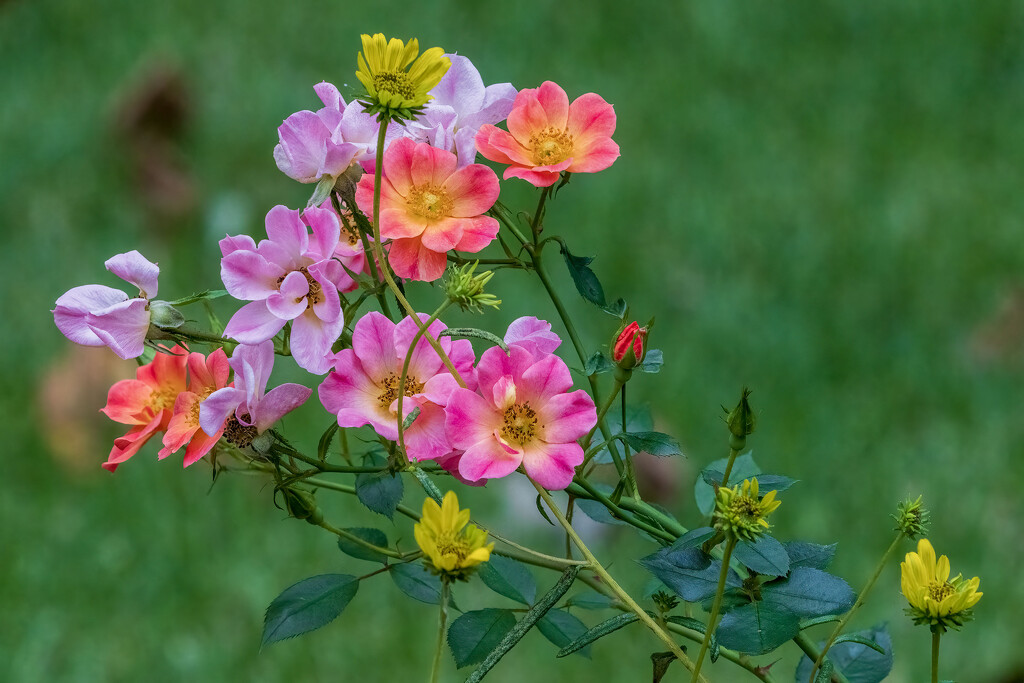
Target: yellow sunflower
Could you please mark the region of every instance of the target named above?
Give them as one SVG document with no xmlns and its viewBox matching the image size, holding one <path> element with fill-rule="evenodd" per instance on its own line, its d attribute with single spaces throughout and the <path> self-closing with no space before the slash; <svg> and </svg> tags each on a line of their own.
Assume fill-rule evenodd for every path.
<svg viewBox="0 0 1024 683">
<path fill-rule="evenodd" d="M 722 533 L 728 538 L 738 540 L 755 541 L 758 536 L 770 528 L 766 517 L 780 505 L 781 501 L 775 500 L 776 491 L 769 492 L 763 498 L 759 498 L 759 487 L 757 478 L 744 480 L 740 485 L 718 489 L 713 517 L 714 528 Z"/>
<path fill-rule="evenodd" d="M 436 86 L 452 64 L 440 47 L 430 48 L 417 58 L 419 51 L 418 41 L 414 38 L 407 43 L 394 37 L 389 41 L 380 33 L 372 36 L 362 34 L 362 50 L 358 56 L 358 68 L 356 75 L 366 89 L 374 110 L 411 110 L 423 106 L 431 98 L 428 92 Z"/>
<path fill-rule="evenodd" d="M 480 563 L 488 561 L 494 544 L 486 542 L 488 533 L 469 523 L 470 513 L 468 509 L 460 510 L 456 494 L 449 490 L 440 506 L 430 497 L 424 501 L 422 518 L 414 527 L 414 533 L 417 543 L 426 556 L 428 569 L 447 578 L 465 580 Z"/>
<path fill-rule="evenodd" d="M 948 628 L 958 628 L 971 618 L 971 609 L 980 599 L 983 593 L 977 591 L 980 581 L 977 576 L 965 582 L 960 574 L 950 580 L 950 565 L 947 556 L 943 555 L 936 560 L 935 550 L 927 539 L 923 538 L 918 541 L 918 551 L 908 553 L 901 565 L 901 589 L 910 606 L 906 611 L 917 624 L 929 624 L 934 632 L 943 632 Z"/>
</svg>

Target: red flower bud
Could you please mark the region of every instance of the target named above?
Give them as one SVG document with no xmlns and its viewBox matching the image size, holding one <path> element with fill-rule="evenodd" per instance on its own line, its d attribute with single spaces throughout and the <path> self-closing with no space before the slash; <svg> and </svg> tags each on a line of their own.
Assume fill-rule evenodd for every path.
<svg viewBox="0 0 1024 683">
<path fill-rule="evenodd" d="M 620 332 L 613 346 L 613 360 L 622 368 L 631 369 L 643 360 L 645 353 L 644 343 L 648 332 L 648 328 L 639 326 L 638 322 L 633 321 Z"/>
</svg>

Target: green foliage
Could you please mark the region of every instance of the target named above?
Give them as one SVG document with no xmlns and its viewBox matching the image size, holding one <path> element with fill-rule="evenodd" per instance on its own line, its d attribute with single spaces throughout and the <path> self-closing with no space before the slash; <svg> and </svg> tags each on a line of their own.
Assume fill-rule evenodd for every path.
<svg viewBox="0 0 1024 683">
<path fill-rule="evenodd" d="M 516 560 L 491 553 L 490 561 L 481 564 L 478 573 L 483 582 L 492 590 L 504 596 L 527 605 L 533 604 L 536 594 L 537 586 L 533 576 L 526 566 Z"/>
<path fill-rule="evenodd" d="M 791 541 L 784 544 L 785 549 L 789 557 L 791 567 L 810 567 L 823 570 L 828 568 L 836 552 L 837 544 L 823 545 L 800 541 Z"/>
<path fill-rule="evenodd" d="M 563 609 L 551 609 L 537 623 L 538 630 L 559 649 L 558 656 L 562 656 L 562 652 L 572 643 L 581 637 L 589 629 L 576 617 Z M 572 652 L 578 652 L 587 658 L 591 657 L 591 649 L 587 643 Z"/>
<path fill-rule="evenodd" d="M 516 624 L 516 619 L 512 610 L 488 608 L 464 613 L 451 623 L 447 635 L 447 641 L 458 668 L 482 662 L 488 655 Z"/>
<path fill-rule="evenodd" d="M 576 594 L 568 599 L 565 604 L 569 607 L 576 607 L 582 609 L 593 610 L 613 608 L 616 601 L 612 598 L 604 594 L 592 590 L 588 590 Z"/>
<path fill-rule="evenodd" d="M 297 636 L 322 627 L 337 617 L 354 597 L 359 587 L 359 580 L 354 576 L 339 574 L 325 574 L 303 580 L 283 591 L 268 607 L 265 615 L 262 645 Z"/>
<path fill-rule="evenodd" d="M 820 570 L 809 567 L 797 567 L 792 570 L 787 578 L 764 584 L 761 588 L 762 601 L 778 608 L 790 610 L 802 618 L 844 613 L 852 606 L 855 600 L 855 594 L 844 580 Z"/>
<path fill-rule="evenodd" d="M 893 656 L 891 638 L 884 624 L 870 629 L 847 635 L 848 640 L 838 639 L 829 650 L 826 661 L 835 665 L 836 669 L 843 674 L 850 683 L 881 683 L 890 673 L 893 663 Z M 795 683 L 804 683 L 808 680 L 814 663 L 806 656 L 801 659 L 796 670 Z"/>
<path fill-rule="evenodd" d="M 441 595 L 441 582 L 439 577 L 425 569 L 422 564 L 413 562 L 392 565 L 388 571 L 397 587 L 408 596 L 416 600 L 430 604 L 439 604 Z M 454 606 L 453 597 L 448 604 Z"/>
<path fill-rule="evenodd" d="M 683 455 L 679 443 L 669 435 L 653 431 L 644 431 L 642 432 L 624 432 L 622 439 L 636 452 L 645 452 L 657 456 L 664 456 Z"/>
<path fill-rule="evenodd" d="M 719 643 L 723 646 L 744 653 L 756 655 L 770 652 L 795 636 L 799 633 L 799 616 L 785 607 L 767 602 L 753 602 L 731 611 L 724 615 L 716 631 Z"/>
<path fill-rule="evenodd" d="M 733 558 L 751 570 L 761 575 L 774 576 L 784 576 L 790 571 L 790 559 L 783 545 L 773 537 L 762 533 L 753 544 L 745 540 L 739 542 L 734 549 Z"/>
<path fill-rule="evenodd" d="M 346 554 L 359 559 L 373 562 L 388 563 L 388 557 L 352 540 L 344 537 L 339 537 L 338 542 L 339 549 Z M 386 534 L 382 531 L 375 528 L 354 527 L 343 529 L 349 533 L 379 547 L 388 547 L 388 540 Z"/>
<path fill-rule="evenodd" d="M 761 470 L 754 460 L 752 452 L 736 456 L 728 484 L 730 486 L 741 483 L 745 479 L 757 477 L 760 491 L 762 495 L 772 490 L 784 491 L 794 484 L 796 480 L 780 475 L 762 474 Z M 699 510 L 705 515 L 710 515 L 714 507 L 715 495 L 713 485 L 721 482 L 728 463 L 728 458 L 722 458 L 712 462 L 703 469 L 700 476 L 695 483 L 695 497 Z"/>
<path fill-rule="evenodd" d="M 556 657 L 563 657 L 573 653 L 587 646 L 601 638 L 639 620 L 639 616 L 633 613 L 623 613 L 610 618 L 589 629 L 559 650 Z"/>
<path fill-rule="evenodd" d="M 589 266 L 593 261 L 595 257 L 586 257 L 574 256 L 562 242 L 561 251 L 570 274 L 577 290 L 583 298 L 597 306 L 602 307 L 606 306 L 604 290 L 596 275 Z"/>
<path fill-rule="evenodd" d="M 621 410 L 610 410 L 605 418 L 611 434 L 618 434 L 623 432 L 636 433 L 644 432 L 653 430 L 653 419 L 649 405 L 645 404 L 627 403 L 626 412 L 626 426 L 622 426 Z M 594 461 L 603 464 L 608 464 L 614 462 L 607 447 L 603 447 L 594 457 Z"/>
<path fill-rule="evenodd" d="M 639 563 L 683 599 L 689 602 L 700 602 L 715 594 L 722 566 L 720 560 L 714 560 L 698 548 L 680 548 L 668 547 L 641 559 Z M 726 588 L 739 588 L 742 584 L 742 580 L 731 568 L 727 573 Z"/>
<path fill-rule="evenodd" d="M 392 519 L 398 505 L 401 501 L 404 493 L 404 485 L 402 479 L 396 474 L 386 471 L 377 473 L 357 474 L 355 480 L 356 495 L 361 503 L 371 510 Z M 368 466 L 386 466 L 388 460 L 378 453 L 369 453 L 364 456 L 363 463 Z"/>
</svg>

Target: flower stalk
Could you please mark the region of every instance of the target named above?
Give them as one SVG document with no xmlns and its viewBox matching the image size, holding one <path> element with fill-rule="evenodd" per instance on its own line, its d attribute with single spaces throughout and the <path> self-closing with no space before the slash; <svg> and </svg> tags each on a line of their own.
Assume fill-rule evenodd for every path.
<svg viewBox="0 0 1024 683">
<path fill-rule="evenodd" d="M 707 626 L 701 646 L 693 671 L 690 683 L 696 683 L 699 679 L 701 667 L 712 637 L 716 627 L 716 623 L 721 607 L 726 582 L 729 570 L 729 565 L 732 554 L 737 542 L 736 537 L 731 537 L 727 542 L 722 559 L 722 565 L 714 599 Z"/>
<path fill-rule="evenodd" d="M 431 674 L 430 683 L 437 683 L 439 679 L 442 655 L 448 615 L 448 605 L 450 593 L 450 582 L 446 577 L 442 577 L 441 582 L 441 591 L 439 601 L 439 625 Z"/>
</svg>

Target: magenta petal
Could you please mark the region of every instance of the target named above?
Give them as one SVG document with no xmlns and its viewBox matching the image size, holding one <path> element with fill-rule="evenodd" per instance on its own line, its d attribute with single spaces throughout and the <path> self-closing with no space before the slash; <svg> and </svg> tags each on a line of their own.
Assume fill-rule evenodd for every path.
<svg viewBox="0 0 1024 683">
<path fill-rule="evenodd" d="M 312 389 L 304 386 L 292 383 L 288 383 L 277 386 L 266 394 L 259 403 L 255 410 L 256 414 L 250 416 L 259 433 L 263 432 L 279 420 L 287 413 L 302 405 L 312 393 Z"/>
<path fill-rule="evenodd" d="M 314 90 L 325 106 L 332 109 L 345 110 L 345 103 L 337 87 L 330 83 L 323 81 L 313 86 Z"/>
<path fill-rule="evenodd" d="M 443 363 L 437 353 L 424 336 L 419 339 L 410 359 L 409 370 L 409 375 L 416 377 L 420 381 L 433 376 L 442 369 Z M 403 363 L 413 339 L 419 331 L 419 327 L 411 317 L 407 316 L 396 325 L 394 333 L 394 349 L 397 356 Z M 438 342 L 447 355 L 451 345 L 451 340 L 447 338 L 438 338 L 440 334 L 448 326 L 436 319 L 426 330 Z M 422 324 L 430 317 L 426 314 L 418 313 L 419 320 Z"/>
<path fill-rule="evenodd" d="M 339 243 L 341 226 L 337 215 L 330 209 L 323 209 L 316 207 L 310 207 L 305 209 L 302 215 L 311 228 L 313 238 L 305 255 L 317 261 L 331 258 Z"/>
<path fill-rule="evenodd" d="M 499 196 L 499 181 L 493 170 L 482 164 L 471 164 L 451 174 L 444 182 L 444 187 L 449 193 L 453 199 L 454 203 L 451 215 L 458 217 L 472 217 L 481 215 L 491 208 Z"/>
<path fill-rule="evenodd" d="M 122 279 L 138 287 L 143 298 L 150 299 L 155 298 L 158 292 L 158 280 L 159 270 L 158 265 L 145 259 L 138 251 L 135 250 L 116 255 L 105 262 L 105 268 Z"/>
<path fill-rule="evenodd" d="M 279 169 L 288 176 L 300 182 L 307 183 L 315 182 L 318 178 L 319 170 L 326 154 L 326 148 L 331 132 L 316 113 L 309 111 L 299 111 L 288 117 L 278 129 L 279 143 L 274 150 L 273 155 Z"/>
<path fill-rule="evenodd" d="M 328 412 L 337 416 L 339 427 L 359 427 L 367 424 L 380 422 L 389 417 L 381 408 L 378 398 L 381 389 L 362 372 L 358 360 L 350 349 L 345 349 L 337 354 L 335 362 L 335 371 L 328 374 L 317 390 L 321 403 Z"/>
<path fill-rule="evenodd" d="M 490 244 L 495 238 L 499 229 L 498 221 L 490 216 L 480 216 L 459 219 L 462 230 L 462 235 L 454 248 L 459 251 L 474 253 L 478 252 Z"/>
<path fill-rule="evenodd" d="M 597 423 L 596 408 L 592 398 L 583 389 L 568 393 L 558 394 L 543 404 L 538 404 L 538 416 L 543 428 L 543 440 L 552 443 L 566 443 L 575 441 L 588 433 Z"/>
<path fill-rule="evenodd" d="M 430 460 L 449 453 L 452 447 L 446 434 L 444 410 L 438 405 L 431 403 L 423 403 L 419 406 L 421 411 L 409 429 L 405 431 L 405 440 L 408 456 L 412 461 Z"/>
<path fill-rule="evenodd" d="M 433 376 L 425 383 L 420 395 L 429 401 L 445 407 L 448 403 L 451 393 L 460 386 L 453 376 L 446 372 L 442 372 Z"/>
<path fill-rule="evenodd" d="M 292 271 L 282 280 L 279 292 L 275 292 L 266 298 L 266 306 L 270 313 L 279 318 L 286 320 L 294 319 L 303 313 L 307 308 L 308 303 L 307 296 L 309 292 L 309 283 L 304 274 L 298 271 Z"/>
<path fill-rule="evenodd" d="M 238 235 L 234 236 L 227 236 L 219 241 L 219 247 L 223 257 L 240 250 L 247 251 L 255 251 L 257 248 L 256 244 L 252 237 L 248 235 Z"/>
<path fill-rule="evenodd" d="M 550 323 L 539 319 L 533 316 L 524 316 L 515 320 L 510 324 L 504 337 L 505 344 L 517 344 L 528 350 L 535 357 L 552 353 L 561 345 L 561 339 L 552 330 Z"/>
<path fill-rule="evenodd" d="M 253 301 L 240 309 L 232 316 L 224 330 L 224 336 L 234 339 L 243 344 L 254 345 L 270 339 L 284 327 L 286 320 L 279 317 L 270 312 L 265 301 Z"/>
<path fill-rule="evenodd" d="M 340 335 L 344 327 L 344 318 L 340 315 L 332 322 L 323 322 L 310 311 L 305 313 L 294 319 L 291 335 L 291 350 L 296 363 L 302 368 L 313 374 L 324 374 L 331 368 L 333 357 L 332 346 Z"/>
<path fill-rule="evenodd" d="M 321 290 L 320 301 L 313 304 L 312 310 L 318 318 L 326 322 L 333 322 L 342 316 L 342 311 L 336 282 L 329 274 L 333 271 L 335 278 L 347 277 L 343 269 L 338 266 L 338 262 L 333 260 L 327 260 L 310 265 L 308 269 L 309 273 L 320 286 Z"/>
<path fill-rule="evenodd" d="M 519 400 L 526 400 L 541 404 L 547 402 L 548 398 L 569 391 L 572 386 L 572 377 L 567 365 L 557 356 L 552 354 L 544 357 L 539 360 L 523 373 L 522 379 L 518 384 Z"/>
<path fill-rule="evenodd" d="M 446 408 L 446 428 L 453 447 L 465 449 L 479 442 L 490 440 L 494 441 L 493 432 L 501 425 L 501 415 L 491 403 L 478 394 L 466 389 L 458 388 L 451 392 Z"/>
<path fill-rule="evenodd" d="M 245 391 L 247 405 L 250 409 L 262 398 L 274 364 L 274 346 L 272 341 L 266 340 L 254 345 L 242 344 L 236 348 L 231 357 L 230 364 L 235 374 L 235 387 Z"/>
<path fill-rule="evenodd" d="M 392 242 L 389 254 L 389 261 L 395 273 L 405 279 L 429 282 L 436 280 L 443 275 L 447 262 L 446 253 L 433 251 L 423 245 L 419 237 L 410 239 L 397 239 Z"/>
<path fill-rule="evenodd" d="M 531 168 L 513 166 L 509 166 L 503 173 L 503 178 L 506 180 L 513 177 L 518 177 L 530 183 L 536 187 L 549 187 L 559 180 L 560 173 L 555 171 L 537 171 Z M 568 167 L 569 163 L 564 165 Z"/>
<path fill-rule="evenodd" d="M 93 333 L 123 359 L 137 358 L 143 354 L 144 344 L 150 323 L 150 313 L 146 299 L 131 299 L 93 313 L 87 314 L 85 320 Z"/>
<path fill-rule="evenodd" d="M 73 288 L 57 299 L 53 312 L 55 325 L 70 341 L 87 346 L 101 346 L 106 344 L 89 326 L 86 320 L 87 314 L 95 310 L 103 310 L 129 299 L 123 291 L 100 285 L 86 285 Z"/>
<path fill-rule="evenodd" d="M 572 482 L 576 467 L 582 463 L 584 455 L 583 449 L 576 443 L 557 444 L 535 441 L 525 448 L 522 458 L 522 464 L 528 476 L 537 483 L 549 490 L 563 490 Z"/>
<path fill-rule="evenodd" d="M 379 312 L 373 311 L 365 315 L 356 322 L 353 332 L 352 348 L 364 371 L 372 381 L 378 382 L 399 369 L 394 343 L 395 324 Z"/>
<path fill-rule="evenodd" d="M 214 392 L 200 403 L 199 423 L 203 432 L 210 436 L 217 434 L 223 427 L 226 421 L 234 412 L 239 405 L 245 401 L 245 392 L 235 387 L 225 387 Z"/>
<path fill-rule="evenodd" d="M 494 385 L 503 377 L 510 377 L 515 382 L 519 380 L 527 369 L 535 362 L 533 356 L 524 349 L 513 344 L 509 349 L 508 355 L 501 349 L 497 347 L 492 347 L 484 351 L 477 366 L 478 389 L 482 395 L 490 397 L 494 392 Z"/>
<path fill-rule="evenodd" d="M 522 461 L 522 454 L 511 454 L 501 447 L 492 436 L 467 448 L 459 462 L 459 473 L 470 481 L 477 481 L 485 478 L 490 479 L 504 477 L 514 472 L 519 466 Z"/>
<path fill-rule="evenodd" d="M 290 269 L 296 269 L 303 264 L 299 262 L 302 255 L 306 252 L 308 245 L 308 234 L 306 226 L 302 221 L 298 210 L 291 210 L 282 205 L 277 205 L 270 210 L 266 216 L 265 223 L 267 234 L 270 240 L 290 258 L 296 267 Z"/>
<path fill-rule="evenodd" d="M 221 277 L 229 294 L 237 299 L 253 301 L 264 299 L 277 291 L 278 287 L 277 283 L 285 271 L 275 264 L 269 262 L 256 251 L 236 249 L 221 259 Z"/>
</svg>

